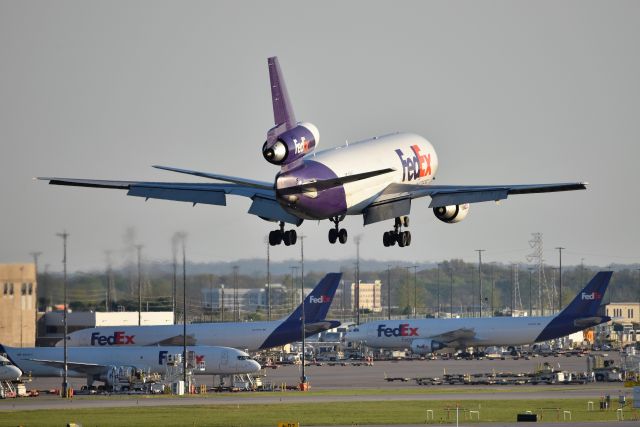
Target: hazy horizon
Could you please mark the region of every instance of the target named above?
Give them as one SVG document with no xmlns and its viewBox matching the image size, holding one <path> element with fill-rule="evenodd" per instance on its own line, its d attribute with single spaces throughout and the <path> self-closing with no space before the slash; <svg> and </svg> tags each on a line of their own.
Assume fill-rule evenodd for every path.
<svg viewBox="0 0 640 427">
<path fill-rule="evenodd" d="M 411 215 L 412 246 L 383 248 L 382 233 L 391 228 L 392 220 L 364 227 L 361 217 L 347 217 L 348 245 L 330 245 L 326 239 L 331 222 L 306 221 L 297 231 L 305 236 L 305 259 L 355 259 L 354 237 L 362 234 L 361 258 L 406 263 L 429 263 L 454 258 L 476 263 L 478 249 L 484 249 L 483 262 L 526 262 L 532 232 L 543 233 L 545 263 L 557 265 L 559 245 L 563 247 L 563 265 L 635 264 L 639 259 L 640 230 L 632 216 L 640 210 L 638 194 L 640 146 L 640 57 L 636 51 L 640 33 L 640 3 L 631 1 L 495 2 L 344 2 L 302 3 L 286 1 L 258 2 L 0 2 L 0 102 L 1 180 L 0 263 L 28 262 L 32 251 L 42 252 L 38 265 L 56 271 L 62 269 L 62 241 L 55 233 L 69 232 L 69 271 L 104 269 L 109 250 L 114 263 L 131 257 L 132 244 L 142 244 L 146 261 L 172 259 L 172 236 L 179 231 L 187 232 L 187 258 L 195 263 L 266 257 L 266 235 L 277 226 L 245 213 L 251 201 L 229 195 L 226 208 L 128 197 L 121 191 L 49 186 L 33 176 L 169 181 L 199 181 L 149 167 L 160 164 L 271 181 L 278 169 L 263 160 L 260 149 L 273 122 L 266 57 L 278 55 L 298 120 L 310 121 L 320 129 L 319 150 L 394 131 L 411 131 L 426 137 L 434 146 L 440 162 L 437 184 L 511 184 L 588 181 L 588 191 L 514 196 L 500 203 L 474 203 L 466 220 L 452 225 L 439 222 L 428 207 L 429 198 L 414 200 Z M 299 258 L 299 245 L 272 247 L 270 253 L 273 261 Z"/>
</svg>

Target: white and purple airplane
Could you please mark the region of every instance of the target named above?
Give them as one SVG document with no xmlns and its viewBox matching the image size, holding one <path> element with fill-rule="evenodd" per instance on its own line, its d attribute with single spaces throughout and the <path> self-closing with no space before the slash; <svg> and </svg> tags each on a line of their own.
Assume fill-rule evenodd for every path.
<svg viewBox="0 0 640 427">
<path fill-rule="evenodd" d="M 244 178 L 156 165 L 155 168 L 226 182 L 220 183 L 151 182 L 40 177 L 51 184 L 88 187 L 123 189 L 131 196 L 187 202 L 197 204 L 226 205 L 226 194 L 248 197 L 253 200 L 248 212 L 263 219 L 279 223 L 279 228 L 269 233 L 269 244 L 296 244 L 297 234 L 294 228 L 285 232 L 285 224 L 301 225 L 304 220 L 331 220 L 335 226 L 328 233 L 329 243 L 347 243 L 347 230 L 338 226 L 346 215 L 362 215 L 366 225 L 385 220 L 394 220 L 393 229 L 383 234 L 383 246 L 408 246 L 411 242 L 411 232 L 401 229 L 408 226 L 412 199 L 429 196 L 435 217 L 446 223 L 458 223 L 468 215 L 470 203 L 502 200 L 510 195 L 587 189 L 585 182 L 518 185 L 432 185 L 438 169 L 438 159 L 434 147 L 424 138 L 415 134 L 397 132 L 318 152 L 319 132 L 314 124 L 296 121 L 277 57 L 268 58 L 275 126 L 269 130 L 261 151 L 266 161 L 281 167 L 272 183 Z"/>
<path fill-rule="evenodd" d="M 154 346 L 152 347 L 119 347 L 110 349 L 87 347 L 68 347 L 67 367 L 69 377 L 86 377 L 88 386 L 95 381 L 104 381 L 112 367 L 126 366 L 149 372 L 162 372 L 172 356 L 183 354 L 183 346 Z M 197 368 L 194 373 L 198 375 L 222 375 L 255 373 L 261 369 L 260 364 L 251 358 L 246 352 L 233 348 L 217 346 L 187 346 L 187 352 L 191 352 Z M 60 347 L 8 347 L 0 344 L 0 352 L 6 353 L 10 360 L 24 372 L 37 377 L 58 377 L 64 374 L 64 349 Z"/>
<path fill-rule="evenodd" d="M 611 320 L 608 316 L 599 315 L 598 311 L 611 278 L 612 272 L 606 271 L 597 273 L 592 279 L 576 296 L 571 303 L 555 316 L 533 317 L 502 317 L 439 319 L 411 319 L 368 322 L 354 327 L 345 334 L 345 341 L 365 344 L 369 347 L 391 349 L 411 349 L 414 353 L 423 354 L 431 353 L 445 348 L 462 349 L 473 346 L 512 346 L 530 344 L 562 337 Z"/>
<path fill-rule="evenodd" d="M 341 279 L 342 273 L 328 273 L 304 299 L 304 304 L 300 304 L 290 315 L 280 320 L 249 322 L 196 323 L 186 325 L 186 337 L 187 345 L 206 346 L 223 346 L 255 351 L 281 346 L 302 339 L 302 312 L 304 305 L 305 338 L 338 326 L 341 322 L 325 319 Z M 105 349 L 123 347 L 150 346 L 181 346 L 184 340 L 182 324 L 170 325 L 126 326 L 105 326 L 78 330 L 67 335 L 67 345 L 74 347 L 92 347 Z M 59 347 L 65 345 L 62 339 L 55 345 Z"/>
</svg>

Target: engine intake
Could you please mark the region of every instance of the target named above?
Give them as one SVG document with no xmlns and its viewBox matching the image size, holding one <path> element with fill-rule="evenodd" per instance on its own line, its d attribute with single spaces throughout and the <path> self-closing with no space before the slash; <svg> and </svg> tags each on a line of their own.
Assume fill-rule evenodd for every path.
<svg viewBox="0 0 640 427">
<path fill-rule="evenodd" d="M 262 150 L 265 160 L 273 164 L 280 165 L 285 165 L 293 162 L 312 152 L 317 146 L 319 142 L 319 133 L 317 128 L 311 123 L 300 123 L 295 127 L 278 135 L 276 141 L 270 145 L 265 141 Z"/>
<path fill-rule="evenodd" d="M 445 344 L 434 340 L 424 339 L 414 339 L 411 344 L 411 349 L 413 353 L 420 354 L 427 354 L 432 353 L 441 349 L 445 348 L 446 346 Z"/>
<path fill-rule="evenodd" d="M 433 212 L 438 219 L 446 223 L 456 223 L 461 221 L 467 217 L 470 207 L 470 205 L 468 203 L 460 205 L 452 205 L 440 207 L 433 208 Z"/>
</svg>

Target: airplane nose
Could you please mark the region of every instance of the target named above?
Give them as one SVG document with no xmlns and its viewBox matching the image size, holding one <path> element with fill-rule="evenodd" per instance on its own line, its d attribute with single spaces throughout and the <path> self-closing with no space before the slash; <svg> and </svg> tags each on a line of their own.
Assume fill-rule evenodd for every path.
<svg viewBox="0 0 640 427">
<path fill-rule="evenodd" d="M 261 366 L 257 361 L 251 360 L 252 361 L 247 361 L 247 366 L 246 368 L 249 373 L 257 372 L 261 370 Z"/>
<path fill-rule="evenodd" d="M 10 370 L 15 376 L 16 380 L 20 378 L 21 377 L 23 373 L 20 369 L 15 366 L 11 366 L 10 369 Z"/>
</svg>

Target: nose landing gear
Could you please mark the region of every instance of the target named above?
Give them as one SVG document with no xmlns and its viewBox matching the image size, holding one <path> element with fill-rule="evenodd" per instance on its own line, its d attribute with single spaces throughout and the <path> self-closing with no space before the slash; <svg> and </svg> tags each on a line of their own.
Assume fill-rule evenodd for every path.
<svg viewBox="0 0 640 427">
<path fill-rule="evenodd" d="M 295 230 L 284 231 L 284 222 L 279 222 L 280 228 L 269 233 L 269 244 L 272 246 L 280 245 L 283 241 L 286 246 L 294 245 L 297 241 L 297 234 Z"/>
<path fill-rule="evenodd" d="M 348 234 L 346 229 L 339 229 L 339 222 L 343 220 L 345 217 L 343 214 L 342 216 L 330 218 L 335 223 L 335 227 L 329 230 L 328 237 L 330 243 L 333 244 L 338 241 L 342 244 L 346 243 L 348 238 Z"/>
<path fill-rule="evenodd" d="M 402 226 L 409 227 L 409 216 L 404 216 L 395 218 L 394 230 L 388 231 L 383 233 L 383 244 L 385 247 L 394 246 L 397 241 L 399 247 L 403 247 L 411 245 L 411 235 L 410 231 L 402 231 Z"/>
</svg>

